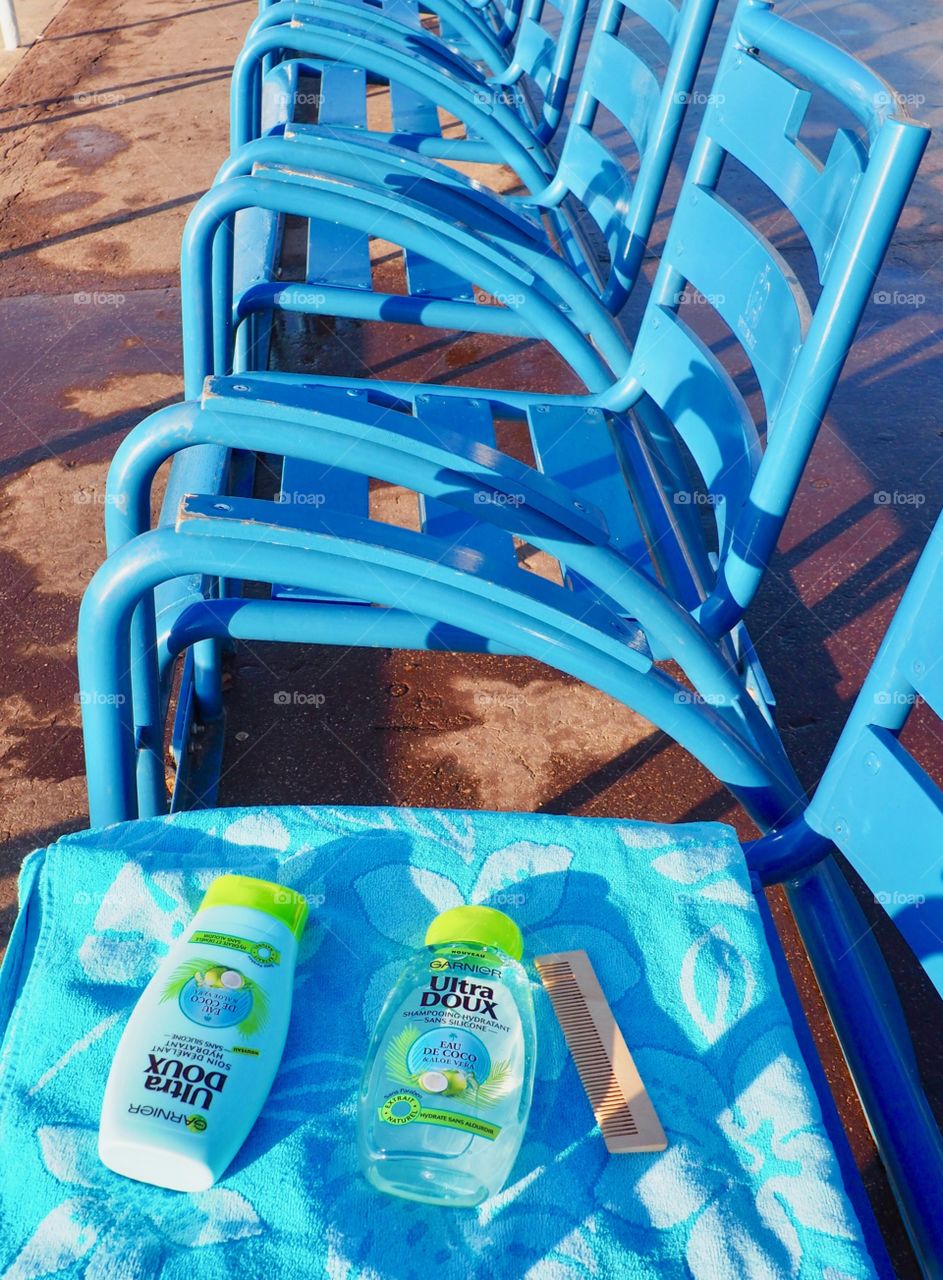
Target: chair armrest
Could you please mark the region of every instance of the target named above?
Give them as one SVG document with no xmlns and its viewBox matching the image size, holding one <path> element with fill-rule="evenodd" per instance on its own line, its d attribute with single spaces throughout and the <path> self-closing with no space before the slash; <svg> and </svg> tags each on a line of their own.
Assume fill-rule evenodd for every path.
<svg viewBox="0 0 943 1280">
<path fill-rule="evenodd" d="M 289 50 L 359 67 L 367 73 L 400 83 L 448 110 L 494 148 L 496 155 L 513 168 L 532 190 L 547 185 L 546 163 L 542 149 L 523 119 L 503 100 L 501 88 L 489 87 L 484 81 L 474 86 L 423 55 L 421 48 L 410 50 L 375 41 L 361 40 L 339 28 L 312 28 L 301 26 L 264 29 L 245 44 L 234 66 L 231 91 L 231 143 L 234 148 L 258 136 L 260 126 L 257 104 L 263 61 L 267 55 Z"/>
<path fill-rule="evenodd" d="M 553 345 L 592 392 L 610 386 L 613 376 L 586 335 L 535 284 L 533 272 L 500 251 L 485 238 L 424 211 L 422 220 L 396 210 L 397 201 L 367 188 L 354 188 L 298 172 L 273 170 L 264 177 L 239 177 L 212 188 L 192 210 L 184 231 L 181 268 L 184 332 L 186 336 L 186 393 L 191 399 L 200 393 L 204 377 L 214 370 L 214 336 L 217 327 L 227 321 L 212 288 L 215 235 L 240 208 L 263 208 L 304 217 L 323 217 L 372 235 L 378 232 L 378 211 L 383 213 L 383 235 L 405 247 L 434 258 L 463 278 L 472 278 L 493 295 L 505 295 L 508 306 L 517 312 L 532 335 Z M 618 378 L 628 361 L 622 346 L 623 368 L 614 371 Z"/>
</svg>

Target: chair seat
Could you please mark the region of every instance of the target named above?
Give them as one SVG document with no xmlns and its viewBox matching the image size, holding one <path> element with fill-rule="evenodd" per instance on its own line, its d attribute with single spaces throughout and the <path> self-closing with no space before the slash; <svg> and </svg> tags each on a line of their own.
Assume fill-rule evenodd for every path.
<svg viewBox="0 0 943 1280">
<path fill-rule="evenodd" d="M 628 563 L 655 577 L 644 534 L 626 488 L 624 465 L 619 449 L 618 430 L 598 410 L 590 417 L 583 407 L 559 408 L 544 404 L 527 411 L 527 426 L 538 472 L 561 486 L 560 499 L 569 499 L 570 509 L 606 512 L 603 523 L 610 543 L 624 555 Z M 284 461 L 279 499 L 309 516 L 312 527 L 321 527 L 336 514 L 367 517 L 370 510 L 368 476 L 286 457 Z M 465 439 L 493 450 L 498 448 L 493 415 L 483 400 L 445 397 L 425 394 L 411 417 L 386 415 L 385 426 L 444 443 L 459 422 Z M 419 497 L 420 524 L 424 533 L 493 557 L 507 568 L 517 567 L 519 559 L 511 533 L 480 518 L 480 508 L 471 515 L 442 500 Z M 308 398 L 320 408 L 342 413 L 355 397 L 364 404 L 366 394 L 320 387 Z M 559 577 L 578 595 L 588 595 L 586 583 L 558 564 Z M 511 510 L 523 504 L 520 493 L 505 495 Z M 302 592 L 275 590 L 297 599 Z M 304 502 L 310 495 L 317 495 L 318 502 Z"/>
<path fill-rule="evenodd" d="M 779 984 L 741 849 L 731 829 L 714 823 L 677 826 L 553 816 L 388 809 L 272 808 L 192 812 L 71 835 L 28 859 L 21 880 L 21 910 L 0 979 L 0 1271 L 19 1280 L 49 1274 L 183 1277 L 334 1275 L 392 1277 L 555 1277 L 861 1277 L 875 1275 Z M 396 1201 L 373 1191 L 358 1174 L 355 1146 L 356 1095 L 367 1043 L 385 995 L 434 914 L 464 901 L 489 903 L 509 912 L 525 931 L 526 961 L 546 951 L 587 950 L 666 1130 L 666 1152 L 609 1157 L 544 992 L 535 981 L 539 1044 L 533 1109 L 521 1152 L 505 1189 L 478 1209 L 455 1211 Z M 289 1042 L 270 1100 L 227 1176 L 206 1194 L 182 1195 L 121 1179 L 98 1163 L 94 1144 L 102 1087 L 125 1017 L 171 940 L 183 930 L 209 881 L 225 869 L 278 879 L 309 895 L 312 912 L 301 950 Z"/>
</svg>

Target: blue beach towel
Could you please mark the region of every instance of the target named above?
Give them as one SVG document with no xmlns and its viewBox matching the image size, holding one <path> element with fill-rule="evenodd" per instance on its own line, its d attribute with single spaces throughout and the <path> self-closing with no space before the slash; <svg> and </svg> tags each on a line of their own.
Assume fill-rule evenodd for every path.
<svg viewBox="0 0 943 1280">
<path fill-rule="evenodd" d="M 272 808 L 191 813 L 72 835 L 28 860 L 21 879 L 22 908 L 0 980 L 0 1270 L 6 1280 L 56 1276 L 103 1280 L 207 1280 L 327 1276 L 334 1280 L 568 1280 L 576 1277 L 855 1280 L 875 1274 L 845 1190 L 775 974 L 740 847 L 730 829 L 713 824 L 666 827 L 625 821 L 413 810 Z M 661 1154 L 609 1157 L 543 990 L 536 985 L 539 1047 L 533 1108 L 522 1150 L 505 1189 L 475 1210 L 445 1210 L 391 1199 L 372 1190 L 357 1173 L 354 1107 L 364 1055 L 382 1000 L 434 913 L 468 900 L 505 908 L 524 929 L 527 955 L 581 948 L 588 951 L 667 1133 L 669 1148 Z M 168 945 L 186 925 L 210 879 L 226 869 L 277 879 L 309 895 L 312 915 L 302 946 L 288 1046 L 272 1093 L 245 1147 L 221 1183 L 206 1193 L 182 1195 L 125 1180 L 102 1167 L 96 1156 L 96 1124 L 105 1077 L 126 1016 Z"/>
</svg>

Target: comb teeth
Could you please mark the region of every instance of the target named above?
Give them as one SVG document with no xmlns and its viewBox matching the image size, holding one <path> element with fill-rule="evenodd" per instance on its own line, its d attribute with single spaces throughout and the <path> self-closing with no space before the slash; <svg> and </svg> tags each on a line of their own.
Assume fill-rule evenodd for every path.
<svg viewBox="0 0 943 1280">
<path fill-rule="evenodd" d="M 572 951 L 536 957 L 534 962 L 555 1012 L 608 1150 L 613 1154 L 660 1151 L 667 1147 L 667 1139 L 585 951 Z"/>
</svg>

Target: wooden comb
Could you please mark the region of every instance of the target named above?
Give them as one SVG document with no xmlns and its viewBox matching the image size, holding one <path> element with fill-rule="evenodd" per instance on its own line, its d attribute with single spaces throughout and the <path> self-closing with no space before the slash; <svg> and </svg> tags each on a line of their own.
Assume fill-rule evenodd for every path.
<svg viewBox="0 0 943 1280">
<path fill-rule="evenodd" d="M 667 1148 L 666 1137 L 586 952 L 578 950 L 535 957 L 534 962 L 561 1027 L 609 1152 L 614 1154 L 661 1151 Z"/>
</svg>

